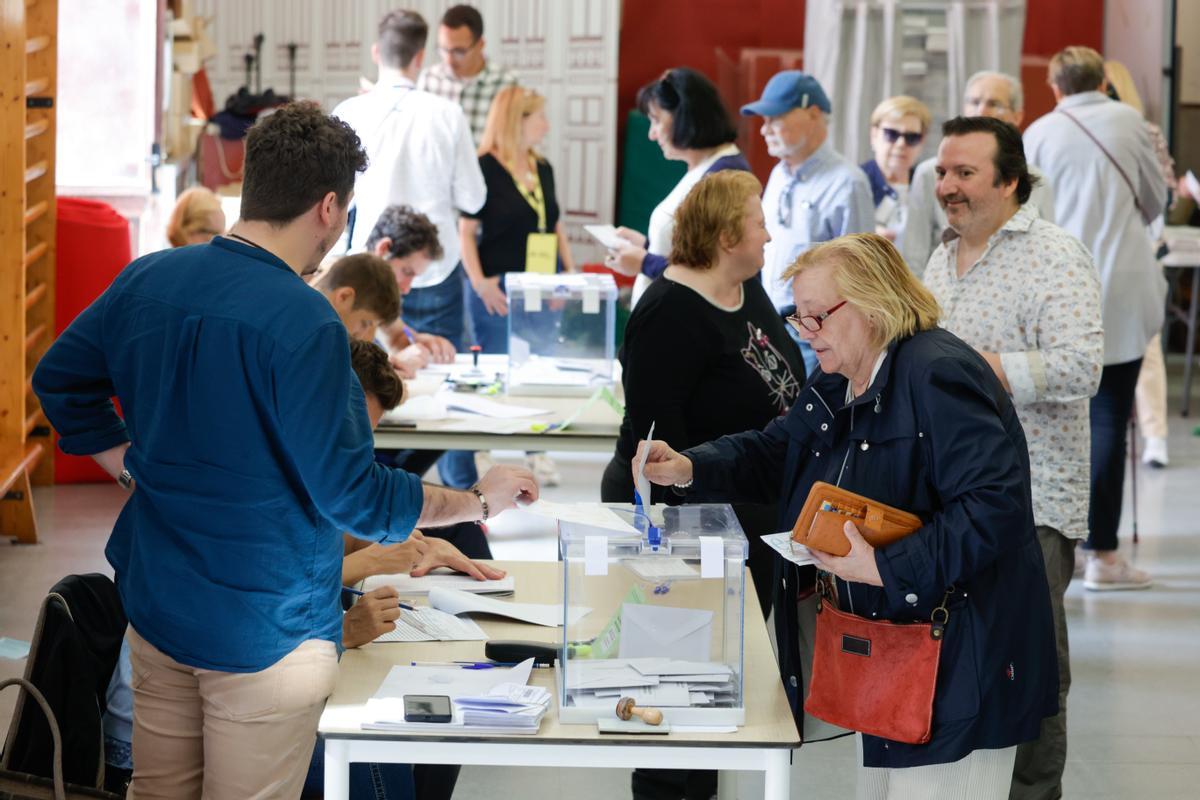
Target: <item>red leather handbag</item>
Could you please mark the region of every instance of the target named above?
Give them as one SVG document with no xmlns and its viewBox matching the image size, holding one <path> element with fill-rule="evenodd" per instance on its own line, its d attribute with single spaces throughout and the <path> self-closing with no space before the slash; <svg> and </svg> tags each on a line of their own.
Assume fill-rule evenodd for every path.
<svg viewBox="0 0 1200 800">
<path fill-rule="evenodd" d="M 948 589 L 940 606 L 933 610 L 929 623 L 897 623 L 865 619 L 838 609 L 834 584 L 827 573 L 819 576 L 816 632 L 810 692 L 804 706 L 806 713 L 837 726 L 899 742 L 922 745 L 931 739 L 933 701 L 944 631 L 949 617 L 946 605 L 954 587 Z"/>
</svg>

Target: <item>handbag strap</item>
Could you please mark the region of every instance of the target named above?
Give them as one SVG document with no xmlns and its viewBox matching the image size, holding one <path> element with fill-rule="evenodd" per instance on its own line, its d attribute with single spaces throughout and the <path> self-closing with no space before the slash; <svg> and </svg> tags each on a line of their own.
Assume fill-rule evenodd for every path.
<svg viewBox="0 0 1200 800">
<path fill-rule="evenodd" d="M 49 704 L 36 686 L 26 679 L 17 677 L 8 679 L 0 682 L 0 691 L 11 685 L 17 685 L 32 697 L 40 707 L 46 718 L 53 742 L 53 750 L 52 773 L 55 796 L 56 800 L 67 800 L 62 768 L 62 743 L 60 730 L 55 716 Z"/>
<path fill-rule="evenodd" d="M 1058 113 L 1062 114 L 1073 122 L 1093 141 L 1119 173 L 1131 193 L 1134 205 L 1144 221 L 1146 216 L 1132 182 L 1127 174 L 1107 148 L 1102 144 L 1096 136 L 1073 115 L 1063 109 L 1057 109 Z"/>
<path fill-rule="evenodd" d="M 930 615 L 930 638 L 940 641 L 944 636 L 945 627 L 948 623 L 949 617 L 948 603 L 950 598 L 957 589 L 953 584 L 947 588 L 939 605 L 933 609 Z M 831 603 L 834 608 L 838 608 L 836 582 L 834 574 L 819 569 L 817 573 L 816 587 L 818 596 L 817 603 L 817 612 L 820 614 L 822 603 L 827 602 Z"/>
</svg>

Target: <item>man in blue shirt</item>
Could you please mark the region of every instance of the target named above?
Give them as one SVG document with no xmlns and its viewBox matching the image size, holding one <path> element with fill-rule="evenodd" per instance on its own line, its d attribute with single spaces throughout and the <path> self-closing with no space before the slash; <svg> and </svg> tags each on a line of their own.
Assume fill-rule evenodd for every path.
<svg viewBox="0 0 1200 800">
<path fill-rule="evenodd" d="M 64 331 L 34 372 L 34 387 L 66 453 L 92 456 L 132 491 L 106 548 L 129 620 L 134 696 L 134 746 L 139 759 L 132 789 L 136 797 L 285 797 L 298 795 L 322 708 L 336 677 L 336 644 L 341 641 L 340 582 L 343 530 L 380 542 L 403 542 L 415 525 L 437 525 L 484 518 L 538 493 L 531 474 L 518 468 L 495 468 L 469 492 L 425 486 L 413 475 L 375 465 L 364 395 L 350 368 L 347 334 L 330 304 L 300 278 L 315 269 L 344 229 L 356 173 L 365 168 L 365 153 L 352 129 L 308 104 L 292 104 L 263 119 L 248 134 L 241 218 L 227 235 L 201 245 L 157 253 L 136 260 Z M 123 404 L 124 421 L 114 412 L 113 395 Z"/>
<path fill-rule="evenodd" d="M 795 311 L 791 282 L 780 277 L 798 256 L 814 245 L 846 234 L 874 232 L 874 204 L 868 180 L 856 164 L 833 150 L 828 138 L 828 117 L 832 105 L 818 81 L 806 73 L 790 69 L 776 74 L 769 80 L 759 100 L 741 107 L 742 116 L 763 116 L 761 131 L 771 156 L 781 159 L 770 174 L 763 196 L 763 211 L 771 240 L 766 246 L 762 282 L 777 309 L 784 317 Z M 818 363 L 810 346 L 787 328 L 799 345 L 809 376 L 817 373 Z"/>
</svg>

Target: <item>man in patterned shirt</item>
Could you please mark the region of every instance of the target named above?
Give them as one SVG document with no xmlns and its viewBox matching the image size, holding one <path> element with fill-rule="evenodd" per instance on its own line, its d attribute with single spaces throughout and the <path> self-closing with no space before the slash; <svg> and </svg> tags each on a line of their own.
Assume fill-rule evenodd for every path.
<svg viewBox="0 0 1200 800">
<path fill-rule="evenodd" d="M 506 69 L 486 60 L 484 55 L 483 20 L 478 10 L 468 5 L 455 5 L 448 9 L 442 17 L 438 32 L 438 49 L 443 61 L 424 70 L 417 81 L 417 88 L 439 95 L 460 104 L 467 118 L 474 140 L 477 146 L 482 137 L 493 98 L 502 88 L 517 84 L 517 77 Z"/>
<path fill-rule="evenodd" d="M 945 123 L 936 166 L 938 202 L 946 212 L 950 230 L 925 267 L 924 280 L 943 308 L 942 325 L 978 350 L 1009 393 L 1023 425 L 1029 451 L 1034 515 L 1050 590 L 1057 639 L 1060 682 L 1058 715 L 1043 720 L 1039 740 L 1018 747 L 1010 799 L 1061 797 L 1061 780 L 1066 754 L 1066 700 L 1070 675 L 1063 597 L 1073 571 L 1075 542 L 1088 534 L 1090 428 L 1088 399 L 1097 391 L 1104 359 L 1099 276 L 1089 253 L 1075 237 L 1041 217 L 1029 199 L 1035 180 L 1029 173 L 1019 131 L 1007 122 L 987 117 L 958 117 Z M 995 547 L 1006 547 L 1001 531 Z"/>
</svg>

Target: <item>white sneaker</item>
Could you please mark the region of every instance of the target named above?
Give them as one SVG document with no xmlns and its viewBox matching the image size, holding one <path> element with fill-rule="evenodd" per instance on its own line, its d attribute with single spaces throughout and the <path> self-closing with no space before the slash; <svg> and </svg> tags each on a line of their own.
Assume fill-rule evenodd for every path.
<svg viewBox="0 0 1200 800">
<path fill-rule="evenodd" d="M 1108 564 L 1096 557 L 1089 556 L 1084 579 L 1084 588 L 1093 591 L 1111 591 L 1145 589 L 1152 585 L 1152 580 L 1148 573 L 1133 567 L 1119 555 L 1114 563 Z"/>
<path fill-rule="evenodd" d="M 540 487 L 558 487 L 561 483 L 561 475 L 553 459 L 546 452 L 527 453 L 526 465 L 534 474 Z"/>
<path fill-rule="evenodd" d="M 1166 467 L 1169 463 L 1166 438 L 1148 437 L 1144 441 L 1142 460 L 1143 463 L 1157 469 Z"/>
</svg>

